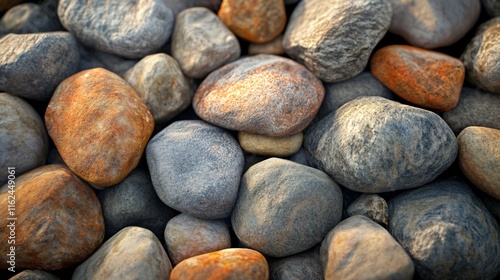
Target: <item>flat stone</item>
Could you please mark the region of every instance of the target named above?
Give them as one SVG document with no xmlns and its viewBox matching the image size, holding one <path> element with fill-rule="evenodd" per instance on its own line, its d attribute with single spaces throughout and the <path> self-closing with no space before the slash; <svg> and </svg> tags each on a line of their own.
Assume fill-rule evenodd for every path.
<svg viewBox="0 0 500 280">
<path fill-rule="evenodd" d="M 305 129 L 315 116 L 320 106 L 324 96 L 324 89 L 320 81 L 309 71 L 301 65 L 289 59 L 272 55 L 258 55 L 241 59 L 220 68 L 211 73 L 199 86 L 193 98 L 193 106 L 196 114 L 206 121 L 228 129 L 277 137 L 293 135 Z"/>
<path fill-rule="evenodd" d="M 469 126 L 480 126 L 500 129 L 500 108 L 500 95 L 488 93 L 478 89 L 463 87 L 461 93 L 460 100 L 456 107 L 444 113 L 443 118 L 456 134 L 458 134 L 465 128 Z"/>
<path fill-rule="evenodd" d="M 481 0 L 481 1 L 483 5 L 482 5 L 488 14 L 492 17 L 496 17 L 500 16 L 500 1 L 496 0 Z"/>
<path fill-rule="evenodd" d="M 480 25 L 475 35 L 466 47 L 461 57 L 466 69 L 467 75 L 467 80 L 479 88 L 489 92 L 500 94 L 500 17 L 496 17 Z"/>
<path fill-rule="evenodd" d="M 500 201 L 500 129 L 487 128 L 485 127 L 472 126 L 466 128 L 458 135 L 459 157 L 458 156 L 461 169 L 468 179 L 477 187 L 494 198 Z"/>
<path fill-rule="evenodd" d="M 23 3 L 25 4 L 20 4 L 8 10 L 3 16 L 0 21 L 0 37 L 6 34 L 13 33 L 19 34 L 48 32 L 55 31 L 62 31 L 63 29 L 58 19 L 57 14 L 54 10 L 49 9 L 46 5 L 33 3 Z"/>
<path fill-rule="evenodd" d="M 284 50 L 282 42 L 283 42 L 283 35 L 279 35 L 279 36 L 272 40 L 266 43 L 256 44 L 258 43 L 253 43 L 249 44 L 248 50 L 248 54 L 251 55 L 264 54 L 283 55 L 285 54 L 285 50 Z"/>
<path fill-rule="evenodd" d="M 2 156 L 0 158 L 0 185 L 7 183 L 8 171 L 8 167 L 15 167 L 17 176 L 37 167 L 41 166 L 45 163 L 48 153 L 49 142 L 45 126 L 41 118 L 32 106 L 22 99 L 7 93 L 0 93 L 0 153 Z"/>
<path fill-rule="evenodd" d="M 383 226 L 387 226 L 388 222 L 388 207 L 387 203 L 383 198 L 376 194 L 363 194 L 351 203 L 347 209 L 347 213 L 349 217 L 357 215 L 362 215 L 367 217 L 374 221 Z"/>
<path fill-rule="evenodd" d="M 187 76 L 198 79 L 201 79 L 214 70 L 219 67 L 235 60 L 240 56 L 241 51 L 239 43 L 236 37 L 224 24 L 215 13 L 204 7 L 188 8 L 181 12 L 177 17 L 175 26 L 172 37 L 172 55 L 179 63 L 183 71 Z"/>
<path fill-rule="evenodd" d="M 216 219 L 225 218 L 230 215 L 236 200 L 244 163 L 243 152 L 235 139 L 228 133 L 222 129 L 201 121 L 194 120 L 190 121 L 177 121 L 168 126 L 153 137 L 149 143 L 146 150 L 147 161 L 155 190 L 162 201 L 169 206 L 181 212 L 203 219 Z"/>
<path fill-rule="evenodd" d="M 118 0 L 59 0 L 58 13 L 62 25 L 75 36 L 78 40 L 86 45 L 95 49 L 129 58 L 141 58 L 156 51 L 167 42 L 170 37 L 174 22 L 174 15 L 163 0 L 122 1 Z"/>
<path fill-rule="evenodd" d="M 420 188 L 402 193 L 389 201 L 389 230 L 394 238 L 400 243 L 413 260 L 416 274 L 422 279 L 494 279 L 500 272 L 500 228 L 494 218 L 480 201 L 462 181 L 446 180 L 432 183 Z"/>
<path fill-rule="evenodd" d="M 0 48 L 2 51 L 0 54 L 0 91 L 4 91 L 25 98 L 44 101 L 50 99 L 54 91 L 59 83 L 76 72 L 79 60 L 79 55 L 77 43 L 74 37 L 69 32 L 50 32 L 48 33 L 22 34 L 23 35 L 10 34 L 0 38 Z"/>
<path fill-rule="evenodd" d="M 389 31 L 393 33 L 401 36 L 413 46 L 430 49 L 452 45 L 460 39 L 473 27 L 480 15 L 481 5 L 479 0 L 470 0 L 464 1 L 444 0 L 409 1 L 403 0 L 391 0 L 393 5 L 393 17 Z"/>
<path fill-rule="evenodd" d="M 274 257 L 284 257 L 299 253 L 311 248 L 320 242 L 328 232 L 332 228 L 341 220 L 342 210 L 342 194 L 337 184 L 322 171 L 283 159 L 271 158 L 254 165 L 245 173 L 242 179 L 237 201 L 232 213 L 231 219 L 234 232 L 240 241 L 247 247 L 257 250 L 266 255 Z"/>
<path fill-rule="evenodd" d="M 322 265 L 324 272 L 324 279 L 328 280 L 341 279 L 413 279 L 415 269 L 412 260 L 398 242 L 381 226 L 364 216 L 358 215 L 346 219 L 341 222 L 330 231 L 322 243 L 320 252 Z"/>
<path fill-rule="evenodd" d="M 80 72 L 63 81 L 56 90 L 47 108 L 45 115 L 45 120 L 48 132 L 64 161 L 75 174 L 94 185 L 104 187 L 115 185 L 126 177 L 137 165 L 142 155 L 154 127 L 153 117 L 133 88 L 125 81 L 117 75 L 102 68 L 97 68 Z"/>
<path fill-rule="evenodd" d="M 124 74 L 124 78 L 136 91 L 150 111 L 157 125 L 163 125 L 165 124 L 184 110 L 191 104 L 191 100 L 194 93 L 194 89 L 192 85 L 192 81 L 184 75 L 177 61 L 167 54 L 160 53 L 145 57 Z"/>
<path fill-rule="evenodd" d="M 457 59 L 439 52 L 431 51 L 406 45 L 391 45 L 378 50 L 373 56 L 371 60 L 371 71 L 374 76 L 395 93 L 402 98 L 419 106 L 440 111 L 447 111 L 452 109 L 458 104 L 462 87 L 465 77 L 465 69 L 463 63 Z"/>
<path fill-rule="evenodd" d="M 271 137 L 263 135 L 244 132 L 238 132 L 238 138 L 239 142 L 242 148 L 245 152 L 266 156 L 285 157 L 292 155 L 298 151 L 302 145 L 303 139 L 303 133 L 301 132 L 290 136 L 282 137 Z"/>
<path fill-rule="evenodd" d="M 337 182 L 350 190 L 368 193 L 377 193 L 419 187 L 433 180 L 450 166 L 456 158 L 458 147 L 455 135 L 446 123 L 435 113 L 422 109 L 406 105 L 380 97 L 362 97 L 349 102 L 333 113 L 327 116 L 305 133 L 304 145 L 309 155 L 309 162 L 314 166 L 324 171 Z"/>
<path fill-rule="evenodd" d="M 248 249 L 231 248 L 201 255 L 187 259 L 175 266 L 170 276 L 170 280 L 184 280 L 207 279 L 228 279 L 251 280 L 265 280 L 269 279 L 269 270 L 267 262 L 263 255 L 256 251 Z"/>
<path fill-rule="evenodd" d="M 323 81 L 331 83 L 346 80 L 360 74 L 366 66 L 373 49 L 386 33 L 390 24 L 392 15 L 391 0 L 304 0 L 299 3 L 294 10 L 289 21 L 284 37 L 283 46 L 290 57 L 304 65 Z"/>
<path fill-rule="evenodd" d="M 15 270 L 32 269 L 38 269 L 51 271 L 71 267 L 87 259 L 102 243 L 104 236 L 104 222 L 99 201 L 91 187 L 62 165 L 47 165 L 35 169 L 15 178 L 15 216 L 16 220 L 8 223 L 15 223 Z M 12 199 L 9 190 L 9 185 L 5 184 L 0 189 L 0 206 L 7 212 L 9 203 Z M 0 250 L 6 254 L 10 252 L 6 237 L 10 235 L 11 229 L 4 225 L 0 230 L 0 235 L 6 238 L 0 245 Z M 10 265 L 5 261 L 0 263 L 0 269 L 6 270 Z"/>
<path fill-rule="evenodd" d="M 174 266 L 186 259 L 200 255 L 221 250 L 226 249 L 231 247 L 231 238 L 229 229 L 225 222 L 221 220 L 209 220 L 201 219 L 184 214 L 180 214 L 169 221 L 165 228 L 164 234 L 166 242 L 167 252 L 171 259 Z"/>
<path fill-rule="evenodd" d="M 60 278 L 51 273 L 45 271 L 39 270 L 25 270 L 21 272 L 10 278 L 8 279 L 11 280 L 59 280 Z"/>
<path fill-rule="evenodd" d="M 320 262 L 319 253 L 314 252 L 318 250 L 310 250 L 294 255 L 277 259 L 273 261 L 269 261 L 270 273 L 270 279 L 277 280 L 299 279 L 310 280 L 323 280 L 323 270 Z"/>
<path fill-rule="evenodd" d="M 172 268 L 170 261 L 160 242 L 151 231 L 138 227 L 126 227 L 120 231 L 107 241 L 88 259 L 77 267 L 72 275 L 72 279 L 76 280 L 99 279 L 111 279 L 115 280 L 126 279 L 168 279 Z"/>
</svg>

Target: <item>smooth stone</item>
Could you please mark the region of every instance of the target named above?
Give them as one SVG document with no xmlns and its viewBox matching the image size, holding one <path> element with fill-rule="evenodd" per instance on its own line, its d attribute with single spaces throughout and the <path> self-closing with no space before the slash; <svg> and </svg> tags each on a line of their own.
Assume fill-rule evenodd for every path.
<svg viewBox="0 0 500 280">
<path fill-rule="evenodd" d="M 59 280 L 60 278 L 51 273 L 45 271 L 39 270 L 25 270 L 21 272 L 10 278 L 8 279 L 11 280 Z"/>
<path fill-rule="evenodd" d="M 500 16 L 500 1 L 496 0 L 481 0 L 483 8 L 485 9 L 489 16 L 490 15 L 492 17 L 496 17 Z"/>
<path fill-rule="evenodd" d="M 324 96 L 324 89 L 322 83 L 306 68 L 292 60 L 274 55 L 258 55 L 241 59 L 220 68 L 211 73 L 199 86 L 193 98 L 193 107 L 197 115 L 206 121 L 228 129 L 277 137 L 289 136 L 302 131 L 308 126 L 318 111 Z"/>
<path fill-rule="evenodd" d="M 175 266 L 170 276 L 170 280 L 184 280 L 207 279 L 227 279 L 250 280 L 265 280 L 269 279 L 269 271 L 268 264 L 263 255 L 256 251 L 248 249 L 231 248 L 201 255 L 187 259 Z"/>
<path fill-rule="evenodd" d="M 388 207 L 387 203 L 383 198 L 376 194 L 363 194 L 356 199 L 348 206 L 347 211 L 347 215 L 350 217 L 357 215 L 361 215 L 365 216 L 369 218 L 375 222 L 383 226 L 387 226 L 388 222 Z"/>
<path fill-rule="evenodd" d="M 457 137 L 459 149 L 459 155 L 458 157 L 461 169 L 464 174 L 475 186 L 494 198 L 500 201 L 500 129 L 496 129 L 484 127 L 471 126 L 464 129 Z"/>
<path fill-rule="evenodd" d="M 124 74 L 124 78 L 136 91 L 150 111 L 157 125 L 161 125 L 165 124 L 184 110 L 190 105 L 194 90 L 192 83 L 183 73 L 177 61 L 167 54 L 161 53 L 147 56 L 140 61 Z"/>
<path fill-rule="evenodd" d="M 104 222 L 99 201 L 91 187 L 62 165 L 46 165 L 30 171 L 20 176 L 15 178 L 15 219 L 15 263 L 15 269 L 37 269 L 51 271 L 71 267 L 87 259 L 102 243 L 104 236 Z M 0 188 L 0 205 L 7 215 L 9 196 L 9 185 L 6 184 Z M 10 246 L 6 240 L 0 244 L 0 250 L 8 254 Z M 0 228 L 0 236 L 9 236 L 10 229 L 5 226 Z M 6 262 L 0 262 L 0 269 L 6 269 L 11 266 Z"/>
<path fill-rule="evenodd" d="M 401 36 L 413 46 L 430 49 L 452 45 L 460 39 L 474 26 L 480 15 L 481 5 L 479 0 L 425 0 L 410 1 L 404 0 L 391 0 L 393 7 L 393 15 L 389 31 L 393 33 Z"/>
<path fill-rule="evenodd" d="M 461 93 L 460 100 L 456 107 L 444 113 L 443 118 L 456 134 L 458 134 L 464 129 L 469 126 L 480 126 L 500 129 L 500 95 L 488 93 L 478 89 L 463 87 Z"/>
<path fill-rule="evenodd" d="M 21 3 L 26 2 L 26 0 L 2 0 L 0 3 L 0 13 L 8 10 L 12 7 Z"/>
<path fill-rule="evenodd" d="M 174 266 L 186 259 L 200 255 L 221 250 L 226 249 L 231 247 L 231 238 L 229 229 L 225 222 L 221 220 L 211 220 L 201 219 L 184 214 L 180 214 L 169 221 L 165 227 L 164 234 L 168 254 Z"/>
<path fill-rule="evenodd" d="M 433 180 L 453 163 L 456 157 L 458 149 L 456 138 L 453 132 L 440 116 L 430 111 L 406 105 L 380 97 L 362 97 L 349 102 L 333 113 L 327 116 L 305 133 L 304 145 L 309 155 L 309 160 L 312 165 L 324 171 L 337 182 L 348 189 L 359 192 L 372 193 L 385 192 L 419 187 Z"/>
<path fill-rule="evenodd" d="M 452 180 L 433 182 L 421 188 L 402 193 L 389 201 L 389 230 L 393 236 L 403 247 L 413 260 L 415 267 L 415 272 L 423 279 L 492 279 L 500 273 L 500 229 L 498 224 L 482 203 L 471 191 L 465 183 Z"/>
<path fill-rule="evenodd" d="M 32 106 L 21 98 L 12 95 L 7 93 L 0 93 L 0 153 L 2 156 L 0 158 L 0 185 L 7 183 L 8 171 L 8 167 L 15 167 L 17 176 L 35 168 L 44 165 L 48 154 L 49 142 L 45 126 L 41 118 Z"/>
<path fill-rule="evenodd" d="M 72 279 L 77 280 L 104 279 L 115 280 L 130 279 L 169 279 L 172 266 L 168 257 L 160 242 L 152 232 L 146 229 L 138 227 L 126 227 L 117 233 L 110 239 L 103 244 L 93 255 L 77 267 L 72 275 Z"/>
<path fill-rule="evenodd" d="M 19 34 L 10 34 L 0 38 L 0 48 L 2 51 L 0 54 L 0 91 L 4 91 L 25 98 L 44 101 L 50 99 L 54 91 L 59 83 L 76 72 L 79 61 L 78 45 L 74 37 L 69 32 L 48 32 L 50 33 Z"/>
<path fill-rule="evenodd" d="M 304 0 L 299 3 L 294 10 L 289 21 L 284 37 L 283 46 L 290 57 L 304 65 L 323 81 L 328 83 L 339 82 L 354 77 L 363 71 L 367 65 L 372 51 L 388 30 L 391 21 L 392 11 L 390 0 Z"/>
<path fill-rule="evenodd" d="M 146 156 L 154 188 L 162 201 L 169 206 L 183 213 L 205 219 L 219 219 L 228 217 L 231 213 L 236 200 L 244 163 L 243 152 L 235 139 L 227 132 L 220 128 L 201 121 L 194 120 L 190 121 L 178 121 L 171 124 L 154 136 L 149 143 L 146 150 Z"/>
<path fill-rule="evenodd" d="M 272 41 L 265 43 L 258 44 L 254 43 L 249 44 L 248 50 L 248 54 L 250 55 L 265 54 L 280 55 L 284 55 L 285 53 L 282 42 L 283 42 L 283 35 L 279 35 L 279 36 L 272 40 Z"/>
<path fill-rule="evenodd" d="M 72 171 L 80 177 L 93 185 L 104 187 L 115 185 L 126 177 L 138 164 L 154 127 L 153 117 L 133 88 L 124 80 L 117 75 L 102 68 L 96 68 L 77 73 L 63 81 L 57 88 L 47 108 L 45 115 L 46 126 L 49 134 L 64 161 Z"/>
<path fill-rule="evenodd" d="M 110 0 L 59 0 L 58 13 L 62 25 L 84 44 L 95 49 L 128 58 L 141 58 L 156 51 L 167 42 L 170 37 L 174 23 L 174 15 L 163 0 L 150 0 L 132 1 Z"/>
<path fill-rule="evenodd" d="M 209 9 L 215 12 L 218 11 L 219 8 L 221 4 L 222 0 L 185 0 L 181 1 L 177 0 L 164 0 L 169 8 L 170 8 L 175 16 L 184 10 L 195 7 L 204 7 Z"/>
<path fill-rule="evenodd" d="M 328 232 L 341 220 L 342 210 L 342 194 L 337 184 L 322 171 L 286 160 L 277 158 L 271 158 L 254 165 L 247 170 L 242 179 L 237 201 L 232 213 L 231 219 L 234 232 L 238 238 L 245 246 L 256 250 L 266 255 L 274 257 L 284 257 L 299 253 L 311 248 L 322 240 Z"/>
<path fill-rule="evenodd" d="M 224 24 L 215 13 L 204 7 L 196 7 L 187 9 L 178 14 L 172 36 L 172 55 L 179 63 L 184 73 L 191 78 L 202 79 L 211 72 L 221 66 L 236 60 L 240 55 L 241 51 L 239 43 L 236 37 Z"/>
<path fill-rule="evenodd" d="M 468 81 L 479 88 L 489 92 L 500 94 L 500 17 L 496 17 L 480 25 L 475 35 L 466 47 L 461 57 L 466 69 Z"/>
<path fill-rule="evenodd" d="M 233 33 L 239 37 L 253 43 L 265 43 L 270 41 L 277 37 L 285 29 L 286 23 L 286 12 L 285 5 L 283 0 L 223 0 L 218 13 L 219 18 L 224 22 Z"/>
<path fill-rule="evenodd" d="M 238 136 L 238 140 L 242 148 L 246 152 L 266 156 L 285 157 L 290 156 L 297 152 L 302 145 L 303 139 L 303 133 L 301 132 L 290 136 L 282 137 L 271 137 L 263 135 L 244 132 L 239 131 Z"/>
<path fill-rule="evenodd" d="M 62 31 L 63 29 L 58 19 L 57 14 L 54 10 L 50 10 L 46 5 L 33 3 L 23 3 L 25 4 L 20 4 L 8 10 L 3 16 L 0 21 L 0 36 L 12 33 L 20 34 L 49 32 L 54 31 Z"/>
<path fill-rule="evenodd" d="M 388 231 L 378 224 L 364 216 L 358 215 L 346 219 L 341 222 L 330 231 L 322 243 L 320 251 L 321 260 L 324 272 L 324 280 L 343 279 L 413 279 L 415 269 L 412 260 L 398 242 L 392 237 Z"/>
<path fill-rule="evenodd" d="M 270 275 L 270 280 L 290 280 L 294 279 L 297 280 L 301 279 L 306 280 L 323 280 L 323 271 L 320 260 L 319 253 L 313 250 L 309 250 L 295 255 L 277 259 L 273 261 L 269 261 Z"/>
<path fill-rule="evenodd" d="M 373 75 L 396 94 L 402 98 L 419 106 L 444 112 L 452 109 L 458 104 L 462 87 L 465 77 L 465 69 L 463 63 L 457 59 L 439 52 L 431 51 L 406 45 L 391 45 L 380 49 L 374 54 L 371 60 L 371 71 Z"/>
</svg>

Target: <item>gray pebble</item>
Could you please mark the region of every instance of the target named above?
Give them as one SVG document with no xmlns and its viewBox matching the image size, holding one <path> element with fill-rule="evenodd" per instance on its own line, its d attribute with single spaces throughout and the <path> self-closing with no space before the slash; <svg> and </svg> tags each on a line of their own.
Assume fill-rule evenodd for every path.
<svg viewBox="0 0 500 280">
<path fill-rule="evenodd" d="M 387 203 L 383 198 L 376 194 L 363 194 L 351 203 L 347 209 L 347 213 L 349 217 L 357 215 L 362 215 L 367 217 L 381 225 L 387 226 L 388 222 L 388 207 Z"/>
<path fill-rule="evenodd" d="M 290 256 L 269 261 L 270 277 L 271 280 L 323 280 L 323 270 L 320 261 L 319 251 L 312 249 L 305 252 Z"/>
<path fill-rule="evenodd" d="M 50 10 L 46 5 L 33 3 L 23 3 L 25 4 L 20 4 L 8 10 L 0 20 L 0 38 L 3 34 L 14 33 L 18 34 L 35 33 L 57 31 L 62 31 L 63 27 L 60 23 L 55 10 Z"/>
</svg>

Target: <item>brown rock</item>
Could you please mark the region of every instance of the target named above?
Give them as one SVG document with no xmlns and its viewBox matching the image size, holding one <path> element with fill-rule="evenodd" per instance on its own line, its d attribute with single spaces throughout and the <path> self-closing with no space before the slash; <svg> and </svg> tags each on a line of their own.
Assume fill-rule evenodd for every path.
<svg viewBox="0 0 500 280">
<path fill-rule="evenodd" d="M 45 119 L 48 132 L 64 161 L 75 174 L 92 184 L 102 187 L 106 187 L 116 184 L 126 177 L 137 165 L 154 128 L 154 122 L 153 117 L 138 95 L 130 85 L 116 74 L 101 68 L 96 68 L 77 73 L 63 81 L 56 90 L 47 108 Z"/>
<path fill-rule="evenodd" d="M 286 23 L 286 13 L 284 0 L 223 0 L 222 4 L 218 12 L 219 18 L 228 26 L 230 30 L 238 36 L 253 43 L 263 43 L 268 42 L 275 38 L 284 30 Z"/>
<path fill-rule="evenodd" d="M 298 151 L 302 145 L 303 139 L 303 133 L 301 132 L 285 137 L 271 137 L 263 135 L 244 132 L 238 132 L 238 138 L 239 142 L 243 150 L 249 153 L 266 156 L 286 157 L 292 155 Z"/>
<path fill-rule="evenodd" d="M 9 9 L 14 6 L 27 1 L 28 0 L 3 0 L 1 1 L 0 2 L 0 13 L 1 13 L 8 10 Z"/>
<path fill-rule="evenodd" d="M 463 64 L 460 60 L 438 52 L 427 50 L 405 45 L 391 45 L 378 50 L 373 56 L 371 60 L 371 71 L 374 76 L 395 93 L 402 98 L 419 106 L 440 111 L 447 111 L 455 107 L 459 101 L 461 88 L 463 84 L 465 75 L 465 69 Z"/>
<path fill-rule="evenodd" d="M 461 169 L 468 179 L 477 187 L 496 199 L 500 201 L 500 130 L 486 127 L 471 126 L 464 129 L 457 138 L 459 146 L 459 161 Z"/>
<path fill-rule="evenodd" d="M 15 208 L 13 217 L 18 220 L 3 222 L 7 224 L 11 222 L 15 222 L 15 244 L 8 244 L 7 239 L 0 243 L 0 251 L 6 254 L 10 251 L 10 246 L 15 246 L 15 262 L 16 270 L 26 269 L 57 270 L 75 265 L 85 260 L 101 245 L 104 237 L 104 222 L 100 204 L 92 188 L 81 180 L 63 165 L 47 165 L 30 171 L 15 179 Z M 0 188 L 0 207 L 6 211 L 11 200 L 9 190 L 9 183 Z M 3 225 L 0 229 L 0 235 L 6 238 L 10 233 L 11 229 Z M 10 265 L 6 262 L 0 262 L 0 269 L 6 269 Z"/>
<path fill-rule="evenodd" d="M 260 44 L 253 43 L 249 44 L 248 53 L 250 55 L 265 54 L 284 55 L 285 51 L 283 47 L 283 35 L 279 35 L 278 37 L 269 42 Z"/>
<path fill-rule="evenodd" d="M 187 259 L 175 266 L 170 276 L 170 280 L 211 279 L 218 279 L 259 280 L 265 280 L 269 279 L 269 270 L 267 262 L 263 255 L 256 251 L 248 249 L 231 248 L 233 249 L 226 249 L 215 252 L 205 254 Z"/>
</svg>

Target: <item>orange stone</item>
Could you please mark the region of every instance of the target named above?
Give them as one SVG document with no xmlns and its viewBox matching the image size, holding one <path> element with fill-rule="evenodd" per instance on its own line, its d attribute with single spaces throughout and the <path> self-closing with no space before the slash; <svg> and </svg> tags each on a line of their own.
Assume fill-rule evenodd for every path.
<svg viewBox="0 0 500 280">
<path fill-rule="evenodd" d="M 218 12 L 218 16 L 231 31 L 237 36 L 254 43 L 265 43 L 270 41 L 277 37 L 284 30 L 286 23 L 286 13 L 284 0 L 223 0 L 220 8 Z"/>
<path fill-rule="evenodd" d="M 269 269 L 268 264 L 264 256 L 255 250 L 247 249 L 231 248 L 233 249 L 226 249 L 193 257 L 180 262 L 172 271 L 170 276 L 170 280 L 187 280 L 194 279 L 217 280 L 221 279 L 258 280 L 265 280 L 269 279 Z"/>
<path fill-rule="evenodd" d="M 104 187 L 115 185 L 123 179 L 137 166 L 154 128 L 154 119 L 150 112 L 137 93 L 127 82 L 117 75 L 107 70 L 100 68 L 95 68 L 77 73 L 63 81 L 56 90 L 46 110 L 45 119 L 48 132 L 61 156 L 64 161 L 73 172 L 88 182 L 97 186 Z"/>
<path fill-rule="evenodd" d="M 380 49 L 373 56 L 371 60 L 371 71 L 374 76 L 395 93 L 402 98 L 419 106 L 443 112 L 450 110 L 455 107 L 458 103 L 465 75 L 465 69 L 463 63 L 459 60 L 450 56 L 437 52 L 406 45 L 392 45 Z"/>
<path fill-rule="evenodd" d="M 0 188 L 0 207 L 4 212 L 0 229 L 0 234 L 3 242 L 0 242 L 0 251 L 3 255 L 2 260 L 6 259 L 11 250 L 10 246 L 15 246 L 15 270 L 29 269 L 56 270 L 73 266 L 87 259 L 95 250 L 101 246 L 104 236 L 104 222 L 100 203 L 93 189 L 74 174 L 66 167 L 62 165 L 46 165 L 25 173 L 14 180 L 15 184 L 14 192 L 9 193 L 9 182 Z M 18 220 L 6 220 L 8 205 L 16 205 L 12 209 L 13 217 Z M 0 264 L 0 269 L 7 269 L 11 265 L 3 260 Z M 12 235 L 12 229 L 15 234 L 14 242 L 9 243 L 7 237 Z M 16 227 L 10 228 L 6 225 L 14 222 Z"/>
</svg>

